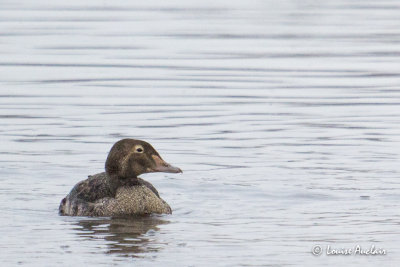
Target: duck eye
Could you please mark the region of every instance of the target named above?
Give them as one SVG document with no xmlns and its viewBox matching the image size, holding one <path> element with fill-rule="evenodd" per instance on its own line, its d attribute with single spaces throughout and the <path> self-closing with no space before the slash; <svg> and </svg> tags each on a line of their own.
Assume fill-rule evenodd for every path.
<svg viewBox="0 0 400 267">
<path fill-rule="evenodd" d="M 142 147 L 137 147 L 136 150 L 136 152 L 141 153 L 144 151 Z"/>
</svg>

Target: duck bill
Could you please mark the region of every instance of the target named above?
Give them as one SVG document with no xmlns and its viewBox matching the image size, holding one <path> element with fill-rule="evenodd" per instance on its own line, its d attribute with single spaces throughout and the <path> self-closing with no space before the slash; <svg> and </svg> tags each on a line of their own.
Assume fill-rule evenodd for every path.
<svg viewBox="0 0 400 267">
<path fill-rule="evenodd" d="M 176 167 L 173 166 L 166 162 L 158 156 L 157 155 L 153 155 L 152 157 L 156 164 L 156 165 L 153 169 L 152 167 L 152 172 L 158 172 L 175 173 L 182 173 L 182 171 L 180 168 Z"/>
</svg>

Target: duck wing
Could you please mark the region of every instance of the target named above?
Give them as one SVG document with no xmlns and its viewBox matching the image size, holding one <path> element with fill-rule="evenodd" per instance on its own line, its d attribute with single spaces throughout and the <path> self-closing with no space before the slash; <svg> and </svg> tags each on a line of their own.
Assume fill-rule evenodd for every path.
<svg viewBox="0 0 400 267">
<path fill-rule="evenodd" d="M 94 175 L 90 176 L 86 179 L 76 184 L 71 191 L 61 202 L 59 208 L 59 212 L 61 215 L 84 216 L 90 216 L 93 212 L 94 204 L 97 200 L 112 196 L 112 193 L 108 184 L 106 172 Z"/>
</svg>

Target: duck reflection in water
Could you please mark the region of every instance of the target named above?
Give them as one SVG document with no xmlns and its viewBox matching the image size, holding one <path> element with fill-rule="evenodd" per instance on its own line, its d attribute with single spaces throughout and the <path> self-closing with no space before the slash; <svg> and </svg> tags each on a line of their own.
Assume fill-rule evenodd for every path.
<svg viewBox="0 0 400 267">
<path fill-rule="evenodd" d="M 107 253 L 113 253 L 120 254 L 123 256 L 141 257 L 140 254 L 150 252 L 156 252 L 163 248 L 161 243 L 154 242 L 154 233 L 159 231 L 158 225 L 167 224 L 170 222 L 161 218 L 163 217 L 152 215 L 154 216 L 141 216 L 125 218 L 101 218 L 95 219 L 87 218 L 80 220 L 77 224 L 80 228 L 77 234 L 88 239 L 99 240 L 99 238 L 103 238 L 108 244 L 108 249 Z"/>
</svg>

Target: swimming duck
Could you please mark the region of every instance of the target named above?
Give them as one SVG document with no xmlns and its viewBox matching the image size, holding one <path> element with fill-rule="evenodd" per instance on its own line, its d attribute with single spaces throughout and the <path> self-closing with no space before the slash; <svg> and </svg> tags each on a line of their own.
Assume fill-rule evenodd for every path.
<svg viewBox="0 0 400 267">
<path fill-rule="evenodd" d="M 122 139 L 114 144 L 109 153 L 105 165 L 105 172 L 100 173 L 93 175 L 75 185 L 71 191 L 61 202 L 59 208 L 60 215 L 81 216 L 107 216 L 118 217 L 132 215 L 141 215 L 154 213 L 163 214 L 171 214 L 172 211 L 169 205 L 159 196 L 158 192 L 152 184 L 138 177 L 140 175 L 145 173 L 156 172 L 181 173 L 181 169 L 173 166 L 164 161 L 156 150 L 148 143 L 144 141 L 132 139 Z"/>
</svg>

